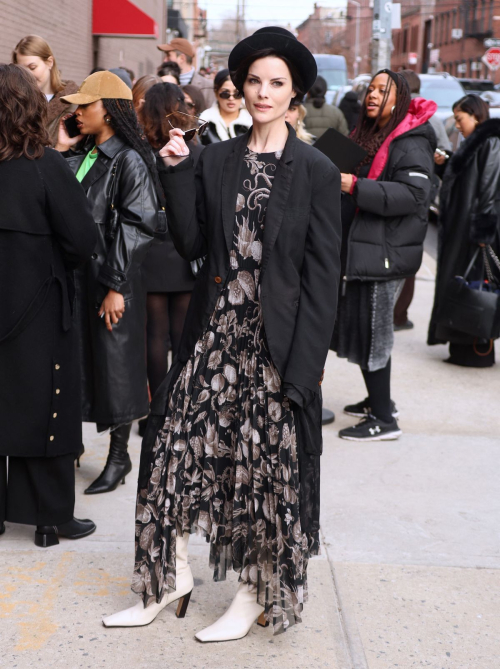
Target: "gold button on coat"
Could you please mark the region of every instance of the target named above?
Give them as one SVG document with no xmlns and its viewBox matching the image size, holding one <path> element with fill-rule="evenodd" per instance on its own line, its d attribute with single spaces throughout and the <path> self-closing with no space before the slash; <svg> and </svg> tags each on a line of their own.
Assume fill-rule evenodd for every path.
<svg viewBox="0 0 500 669">
<path fill-rule="evenodd" d="M 57 413 L 53 413 L 53 418 L 56 418 L 57 417 Z"/>
<path fill-rule="evenodd" d="M 60 394 L 60 390 L 58 387 L 55 392 L 57 395 Z"/>
<path fill-rule="evenodd" d="M 50 440 L 51 442 L 54 441 L 54 437 L 55 438 L 52 434 L 50 437 Z"/>
<path fill-rule="evenodd" d="M 60 365 L 59 364 L 55 364 L 55 369 L 58 370 L 60 369 Z"/>
</svg>

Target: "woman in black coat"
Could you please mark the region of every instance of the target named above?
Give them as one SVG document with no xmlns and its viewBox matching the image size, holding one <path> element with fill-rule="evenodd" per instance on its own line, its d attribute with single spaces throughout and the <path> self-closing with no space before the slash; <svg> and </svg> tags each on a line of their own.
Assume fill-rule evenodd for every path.
<svg viewBox="0 0 500 669">
<path fill-rule="evenodd" d="M 89 258 L 95 246 L 96 236 L 90 209 L 82 189 L 59 154 L 48 146 L 49 140 L 45 127 L 47 104 L 32 75 L 15 65 L 0 65 L 0 311 L 0 535 L 4 530 L 4 521 L 38 525 L 34 543 L 41 546 L 57 545 L 59 536 L 79 538 L 95 531 L 94 522 L 74 519 L 74 461 L 81 445 L 81 409 L 77 335 L 73 317 L 74 295 L 73 270 Z"/>
<path fill-rule="evenodd" d="M 168 230 L 162 239 L 156 239 L 149 250 L 143 266 L 144 285 L 147 291 L 147 368 L 150 393 L 152 397 L 167 374 L 168 367 L 168 352 L 172 350 L 172 357 L 176 358 L 195 278 L 189 262 L 182 258 L 175 248 Z M 156 153 L 168 142 L 170 129 L 175 126 L 187 129 L 197 125 L 197 119 L 190 115 L 184 103 L 183 91 L 173 83 L 158 83 L 146 91 L 145 100 L 140 112 L 140 117 L 147 139 Z M 195 163 L 204 147 L 200 144 L 189 141 L 189 149 Z M 145 418 L 139 422 L 140 434 L 145 428 Z"/>
<path fill-rule="evenodd" d="M 171 130 L 169 143 L 159 152 L 166 162 L 160 175 L 165 192 L 171 234 L 177 249 L 188 261 L 208 255 L 194 289 L 177 361 L 154 397 L 143 446 L 136 526 L 137 548 L 133 588 L 143 600 L 134 607 L 104 619 L 105 626 L 147 625 L 167 603 L 181 599 L 178 615 L 183 616 L 194 584 L 187 558 L 188 534 L 198 530 L 210 541 L 215 580 L 223 580 L 229 568 L 240 572 L 240 586 L 229 611 L 218 621 L 195 636 L 202 642 L 243 638 L 256 619 L 273 622 L 276 634 L 298 621 L 307 595 L 307 561 L 317 551 L 319 538 L 319 456 L 321 452 L 321 380 L 335 317 L 340 253 L 340 177 L 337 169 L 323 154 L 299 140 L 284 118 L 292 100 L 300 100 L 317 75 L 314 56 L 283 28 L 265 28 L 239 43 L 228 58 L 234 86 L 244 94 L 254 125 L 247 135 L 206 147 L 195 170 L 180 129 Z"/>
<path fill-rule="evenodd" d="M 456 275 L 462 276 L 479 246 L 491 245 L 496 254 L 500 254 L 500 119 L 489 119 L 488 105 L 477 95 L 468 95 L 456 102 L 453 108 L 457 128 L 465 138 L 456 152 L 447 162 L 443 158 L 439 161 L 445 168 L 440 197 L 439 245 L 435 297 L 428 338 L 429 345 L 449 343 L 450 356 L 447 362 L 470 367 L 489 367 L 495 363 L 494 341 L 477 340 L 471 336 L 448 327 L 440 318 L 440 310 L 445 304 L 446 288 Z M 467 279 L 472 281 L 482 279 L 484 270 L 481 251 Z M 498 270 L 490 258 L 490 264 L 494 274 L 499 277 Z"/>
<path fill-rule="evenodd" d="M 397 411 L 390 394 L 391 354 L 393 343 L 393 317 L 394 305 L 405 278 L 416 274 L 422 260 L 436 136 L 427 121 L 437 109 L 435 103 L 418 98 L 411 100 L 408 84 L 400 75 L 384 69 L 373 78 L 368 88 L 359 121 L 352 138 L 368 152 L 356 175 L 342 174 L 343 284 L 333 348 L 339 356 L 360 365 L 368 392 L 366 400 L 344 407 L 345 413 L 363 418 L 359 424 L 339 432 L 340 438 L 361 441 L 397 439 L 401 433 L 396 419 Z"/>
<path fill-rule="evenodd" d="M 132 421 L 148 413 L 145 343 L 146 313 L 146 296 L 142 281 L 141 267 L 157 226 L 158 205 L 155 187 L 156 169 L 150 147 L 141 136 L 132 102 L 132 91 L 115 75 L 105 70 L 89 76 L 82 84 L 77 94 L 65 97 L 65 101 L 79 105 L 75 113 L 82 136 L 70 139 L 61 124 L 60 140 L 56 148 L 66 151 L 84 136 L 90 137 L 86 151 L 67 156 L 67 162 L 86 192 L 95 220 L 98 239 L 92 258 L 77 275 L 77 296 L 78 324 L 81 335 L 81 358 L 83 381 L 83 420 L 96 423 L 98 431 L 111 430 L 110 447 L 107 463 L 102 473 L 86 490 L 86 495 L 113 491 L 133 468 L 127 450 Z"/>
</svg>

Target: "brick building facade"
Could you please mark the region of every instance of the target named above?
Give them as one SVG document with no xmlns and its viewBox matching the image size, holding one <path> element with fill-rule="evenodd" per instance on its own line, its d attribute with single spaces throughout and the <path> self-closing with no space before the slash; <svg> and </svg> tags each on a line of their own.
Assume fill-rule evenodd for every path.
<svg viewBox="0 0 500 669">
<path fill-rule="evenodd" d="M 311 52 L 316 54 L 323 53 L 327 54 L 332 53 L 339 53 L 335 49 L 338 44 L 338 37 L 345 29 L 345 12 L 336 8 L 320 7 L 315 4 L 313 13 L 301 24 L 297 28 L 297 34 L 298 40 L 304 44 Z"/>
<path fill-rule="evenodd" d="M 80 83 L 96 64 L 105 68 L 124 66 L 133 70 L 137 77 L 155 72 L 157 67 L 162 61 L 162 53 L 156 49 L 157 45 L 165 41 L 166 17 L 166 5 L 164 0 L 134 0 L 134 4 L 157 22 L 159 29 L 158 38 L 113 37 L 92 37 L 92 0 L 81 0 L 77 3 L 69 0 L 47 0 L 42 4 L 33 0 L 0 0 L 0 62 L 10 62 L 12 50 L 20 39 L 29 34 L 38 34 L 48 41 L 51 46 L 64 79 L 70 79 Z"/>
<path fill-rule="evenodd" d="M 428 4 L 420 4 L 419 0 L 414 3 L 404 3 L 402 9 L 402 30 L 393 31 L 394 50 L 392 57 L 392 65 L 393 69 L 410 68 L 418 72 L 445 71 L 455 76 L 475 78 L 489 78 L 496 83 L 500 82 L 500 71 L 491 72 L 481 60 L 487 49 L 483 41 L 491 37 L 500 38 L 500 0 L 450 0 L 445 3 L 438 3 L 433 0 Z M 410 58 L 410 54 L 417 54 L 416 62 Z"/>
</svg>

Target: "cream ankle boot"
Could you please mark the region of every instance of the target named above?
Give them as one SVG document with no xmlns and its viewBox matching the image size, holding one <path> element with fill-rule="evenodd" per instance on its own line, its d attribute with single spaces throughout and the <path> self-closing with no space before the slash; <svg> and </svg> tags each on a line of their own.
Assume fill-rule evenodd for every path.
<svg viewBox="0 0 500 669">
<path fill-rule="evenodd" d="M 196 639 L 202 642 L 211 642 L 235 640 L 246 636 L 254 622 L 258 619 L 258 624 L 265 627 L 269 624 L 264 618 L 264 607 L 257 603 L 257 587 L 242 582 L 239 585 L 236 595 L 227 611 L 213 624 L 195 635 Z"/>
<path fill-rule="evenodd" d="M 161 603 L 153 603 L 145 608 L 142 600 L 132 607 L 102 619 L 103 625 L 107 627 L 131 627 L 149 625 L 163 609 L 172 602 L 179 600 L 176 614 L 178 618 L 183 618 L 186 613 L 194 583 L 190 567 L 188 563 L 188 548 L 189 532 L 176 538 L 176 590 L 163 596 Z"/>
</svg>

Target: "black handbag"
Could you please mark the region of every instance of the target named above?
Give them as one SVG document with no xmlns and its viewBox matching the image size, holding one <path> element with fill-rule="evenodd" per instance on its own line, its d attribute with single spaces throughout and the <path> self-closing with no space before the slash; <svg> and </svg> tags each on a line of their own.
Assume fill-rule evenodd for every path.
<svg viewBox="0 0 500 669">
<path fill-rule="evenodd" d="M 439 324 L 474 337 L 487 340 L 496 339 L 500 336 L 500 293 L 498 282 L 493 275 L 488 259 L 487 250 L 495 262 L 500 268 L 500 262 L 494 253 L 492 247 L 482 248 L 483 266 L 483 277 L 480 281 L 468 282 L 467 278 L 481 250 L 478 246 L 463 277 L 457 276 L 449 282 L 442 301 L 438 319 Z M 486 270 L 488 279 L 484 280 L 484 270 Z"/>
</svg>

